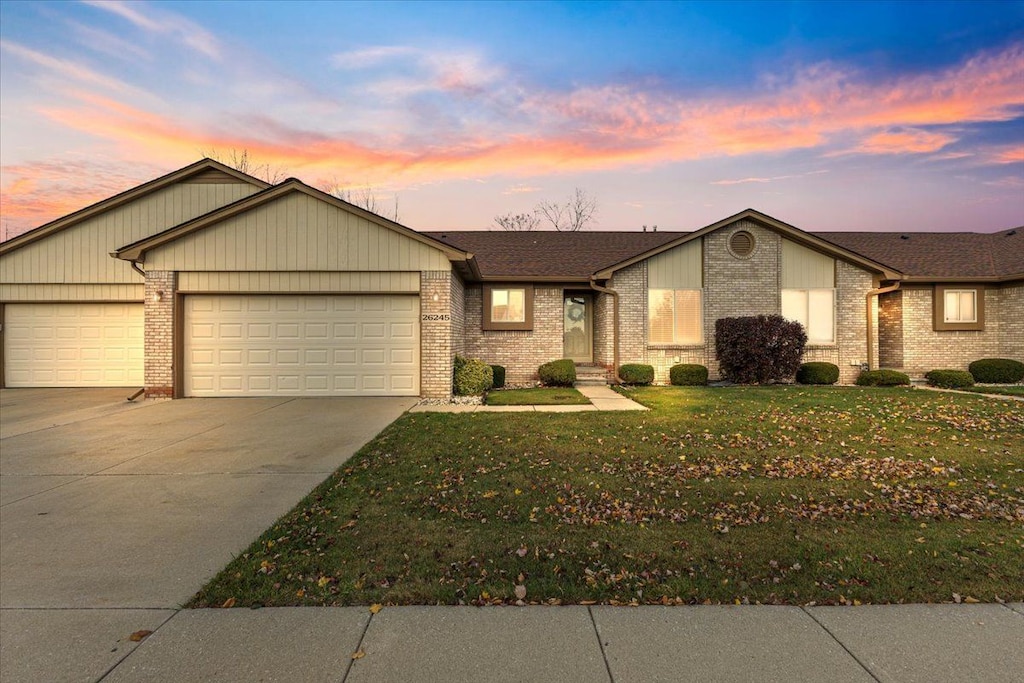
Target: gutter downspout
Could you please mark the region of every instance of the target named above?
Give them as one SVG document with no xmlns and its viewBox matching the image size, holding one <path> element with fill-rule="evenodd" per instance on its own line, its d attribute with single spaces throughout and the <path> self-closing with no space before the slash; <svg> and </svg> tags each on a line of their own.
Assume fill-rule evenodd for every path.
<svg viewBox="0 0 1024 683">
<path fill-rule="evenodd" d="M 870 290 L 865 294 L 866 309 L 867 349 L 867 362 L 868 370 L 875 369 L 873 342 L 874 327 L 872 315 L 872 298 L 884 294 L 894 292 L 900 289 L 900 282 L 897 281 L 895 284 Z"/>
<path fill-rule="evenodd" d="M 145 272 L 138 266 L 138 262 L 134 260 L 129 262 L 132 269 L 139 273 L 143 278 L 145 282 L 147 276 Z M 139 389 L 125 400 L 132 402 L 146 391 L 144 387 Z"/>
<path fill-rule="evenodd" d="M 590 278 L 590 287 L 595 291 L 607 294 L 611 296 L 613 300 L 612 340 L 613 350 L 613 376 L 615 384 L 621 384 L 621 380 L 618 374 L 619 362 L 619 293 L 614 289 L 604 286 L 598 285 L 593 277 Z"/>
</svg>

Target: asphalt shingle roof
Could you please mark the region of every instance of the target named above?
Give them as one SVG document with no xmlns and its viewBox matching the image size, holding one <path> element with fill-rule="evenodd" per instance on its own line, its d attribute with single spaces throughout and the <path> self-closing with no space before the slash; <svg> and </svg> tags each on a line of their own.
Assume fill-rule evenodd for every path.
<svg viewBox="0 0 1024 683">
<path fill-rule="evenodd" d="M 435 231 L 423 233 L 457 248 L 474 253 L 484 276 L 586 278 L 598 271 L 689 234 L 684 232 L 590 231 L 574 232 Z M 1024 227 L 997 233 L 873 232 L 816 232 L 810 234 L 910 276 L 935 277 L 1003 277 L 1024 273 Z"/>
</svg>

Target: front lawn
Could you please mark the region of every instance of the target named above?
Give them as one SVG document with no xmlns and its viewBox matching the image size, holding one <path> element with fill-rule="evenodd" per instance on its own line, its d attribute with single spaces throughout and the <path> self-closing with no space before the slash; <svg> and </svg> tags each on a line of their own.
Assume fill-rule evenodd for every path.
<svg viewBox="0 0 1024 683">
<path fill-rule="evenodd" d="M 779 387 L 675 388 L 635 388 L 625 393 L 653 409 L 647 413 L 408 413 L 382 433 L 239 556 L 192 600 L 192 606 L 407 604 L 748 602 L 802 604 L 1024 600 L 1024 405 L 1017 401 L 907 389 Z"/>
<path fill-rule="evenodd" d="M 591 402 L 576 389 L 570 388 L 531 388 L 529 389 L 516 389 L 493 391 L 488 392 L 485 398 L 485 404 L 495 406 L 524 405 L 585 405 Z"/>
</svg>

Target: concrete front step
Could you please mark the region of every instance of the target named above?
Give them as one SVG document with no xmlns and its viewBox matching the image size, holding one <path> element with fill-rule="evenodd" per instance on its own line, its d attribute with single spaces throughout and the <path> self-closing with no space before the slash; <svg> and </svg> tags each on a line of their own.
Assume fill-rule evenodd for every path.
<svg viewBox="0 0 1024 683">
<path fill-rule="evenodd" d="M 608 372 L 604 367 L 588 365 L 576 365 L 576 384 L 587 386 L 602 386 L 608 384 Z"/>
</svg>

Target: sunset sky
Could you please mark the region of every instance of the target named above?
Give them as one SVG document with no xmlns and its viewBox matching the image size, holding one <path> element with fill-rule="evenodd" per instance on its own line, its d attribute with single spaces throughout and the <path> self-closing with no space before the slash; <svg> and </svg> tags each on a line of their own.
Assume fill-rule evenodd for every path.
<svg viewBox="0 0 1024 683">
<path fill-rule="evenodd" d="M 997 230 L 1024 225 L 1024 2 L 509 3 L 11 2 L 0 2 L 0 203 L 3 237 L 9 237 L 218 151 L 246 150 L 255 160 L 316 186 L 370 187 L 383 206 L 398 202 L 400 222 L 416 229 L 488 229 L 498 213 L 528 211 L 541 200 L 563 200 L 578 186 L 598 198 L 597 229 L 695 230 L 750 206 L 806 230 Z"/>
</svg>

